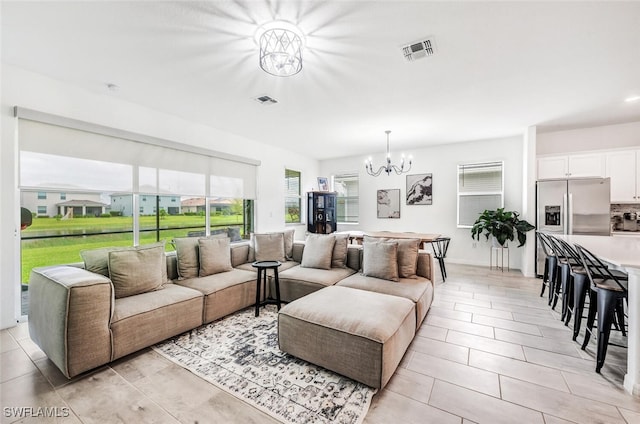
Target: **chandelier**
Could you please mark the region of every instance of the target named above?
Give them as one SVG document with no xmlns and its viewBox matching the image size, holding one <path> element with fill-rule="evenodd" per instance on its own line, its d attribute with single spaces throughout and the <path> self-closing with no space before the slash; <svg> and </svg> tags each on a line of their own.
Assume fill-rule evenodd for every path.
<svg viewBox="0 0 640 424">
<path fill-rule="evenodd" d="M 274 21 L 261 26 L 256 33 L 255 37 L 260 47 L 260 67 L 266 72 L 272 75 L 284 77 L 294 75 L 301 71 L 302 67 L 302 50 L 304 47 L 304 36 L 300 30 L 294 25 L 285 21 Z"/>
<path fill-rule="evenodd" d="M 391 158 L 389 146 L 389 138 L 390 130 L 386 130 L 385 132 L 387 136 L 386 164 L 381 166 L 377 171 L 373 171 L 372 161 L 371 157 L 365 160 L 365 168 L 368 174 L 375 177 L 379 176 L 383 171 L 390 175 L 393 171 L 398 175 L 407 172 L 411 169 L 412 161 L 411 155 L 410 157 L 409 155 L 408 166 L 405 170 L 405 159 L 403 154 L 401 158 L 400 166 L 394 165 L 391 162 Z"/>
</svg>

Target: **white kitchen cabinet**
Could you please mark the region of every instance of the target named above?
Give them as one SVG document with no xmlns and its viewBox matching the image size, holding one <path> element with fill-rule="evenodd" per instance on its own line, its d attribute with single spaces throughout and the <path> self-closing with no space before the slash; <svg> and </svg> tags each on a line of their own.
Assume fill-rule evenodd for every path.
<svg viewBox="0 0 640 424">
<path fill-rule="evenodd" d="M 611 178 L 611 203 L 618 203 L 640 202 L 640 150 L 623 150 L 621 151 L 615 151 L 606 153 L 606 176 Z"/>
<path fill-rule="evenodd" d="M 591 153 L 587 154 L 578 154 L 557 156 L 541 157 L 537 159 L 537 179 L 571 178 L 592 177 L 604 177 L 605 173 L 605 156 L 601 153 Z"/>
</svg>

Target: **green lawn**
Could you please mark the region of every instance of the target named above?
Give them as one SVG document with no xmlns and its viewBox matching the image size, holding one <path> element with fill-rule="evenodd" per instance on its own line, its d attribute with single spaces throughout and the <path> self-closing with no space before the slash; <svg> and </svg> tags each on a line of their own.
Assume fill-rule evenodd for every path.
<svg viewBox="0 0 640 424">
<path fill-rule="evenodd" d="M 72 237 L 60 237 L 28 240 L 28 236 L 33 236 L 57 234 L 76 234 L 111 231 L 132 231 L 132 217 L 117 217 L 101 218 L 89 217 L 64 220 L 58 220 L 54 218 L 34 218 L 33 224 L 22 232 L 22 265 L 21 274 L 22 282 L 27 283 L 31 269 L 35 267 L 57 264 L 80 262 L 81 258 L 79 253 L 81 250 L 112 246 L 131 246 L 133 242 L 133 233 L 89 235 Z M 170 242 L 174 237 L 185 236 L 191 231 L 204 231 L 205 216 L 167 216 L 160 219 L 160 239 L 166 241 L 166 250 L 174 250 Z M 242 225 L 242 215 L 231 215 L 229 216 L 211 216 L 211 227 L 233 225 Z M 155 229 L 156 218 L 152 216 L 144 216 L 140 218 L 140 229 Z M 140 244 L 146 244 L 156 242 L 156 231 L 149 231 L 140 233 Z"/>
</svg>

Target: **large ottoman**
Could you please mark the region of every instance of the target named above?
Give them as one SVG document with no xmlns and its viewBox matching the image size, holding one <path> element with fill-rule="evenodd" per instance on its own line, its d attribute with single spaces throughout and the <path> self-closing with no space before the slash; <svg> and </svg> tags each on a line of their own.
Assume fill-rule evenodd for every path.
<svg viewBox="0 0 640 424">
<path fill-rule="evenodd" d="M 280 310 L 278 317 L 278 341 L 281 350 L 302 359 L 333 371 L 375 388 L 383 388 L 387 383 L 393 374 L 415 334 L 416 318 L 414 303 L 405 298 L 346 287 L 330 286 L 289 303 Z"/>
</svg>

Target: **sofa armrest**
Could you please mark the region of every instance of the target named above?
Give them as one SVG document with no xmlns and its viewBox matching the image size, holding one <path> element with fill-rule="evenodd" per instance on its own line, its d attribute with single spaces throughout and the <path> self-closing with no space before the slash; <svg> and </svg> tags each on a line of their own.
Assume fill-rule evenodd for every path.
<svg viewBox="0 0 640 424">
<path fill-rule="evenodd" d="M 434 283 L 434 277 L 433 273 L 434 267 L 434 258 L 432 254 L 428 252 L 424 251 L 419 251 L 418 257 L 417 270 L 417 275 L 424 277 L 430 280 L 433 285 Z"/>
<path fill-rule="evenodd" d="M 114 305 L 112 285 L 109 278 L 80 268 L 69 266 L 54 266 L 33 269 L 30 276 L 29 289 L 30 300 L 28 324 L 31 338 L 46 354 L 53 363 L 69 378 L 111 361 L 112 351 L 110 324 Z"/>
</svg>

